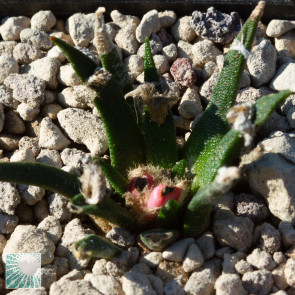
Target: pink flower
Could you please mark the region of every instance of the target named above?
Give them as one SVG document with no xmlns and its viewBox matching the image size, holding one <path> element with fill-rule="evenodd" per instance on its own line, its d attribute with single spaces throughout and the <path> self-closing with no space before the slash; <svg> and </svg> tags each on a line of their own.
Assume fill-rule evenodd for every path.
<svg viewBox="0 0 295 295">
<path fill-rule="evenodd" d="M 163 206 L 166 202 L 170 200 L 174 200 L 178 201 L 179 198 L 183 190 L 177 187 L 173 187 L 162 184 L 163 185 L 156 186 L 152 191 L 149 197 L 147 204 L 147 208 L 152 208 L 159 207 Z"/>
<path fill-rule="evenodd" d="M 141 177 L 137 177 L 133 178 L 130 184 L 129 188 L 129 192 L 136 197 L 144 190 L 147 185 L 149 190 L 152 187 L 153 183 L 153 177 L 149 174 L 145 174 Z"/>
</svg>

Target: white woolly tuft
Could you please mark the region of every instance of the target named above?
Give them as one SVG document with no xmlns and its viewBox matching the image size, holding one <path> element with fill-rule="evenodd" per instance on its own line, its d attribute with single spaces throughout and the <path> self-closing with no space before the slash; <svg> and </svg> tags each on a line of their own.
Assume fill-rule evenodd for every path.
<svg viewBox="0 0 295 295">
<path fill-rule="evenodd" d="M 230 47 L 231 50 L 235 50 L 241 53 L 245 58 L 246 60 L 250 54 L 250 53 L 246 48 L 244 44 L 239 40 L 236 37 L 232 43 Z"/>
</svg>

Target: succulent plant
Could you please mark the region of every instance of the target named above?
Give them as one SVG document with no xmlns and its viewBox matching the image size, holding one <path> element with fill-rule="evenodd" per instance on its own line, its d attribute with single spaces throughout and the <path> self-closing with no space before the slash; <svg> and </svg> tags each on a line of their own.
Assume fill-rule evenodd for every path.
<svg viewBox="0 0 295 295">
<path fill-rule="evenodd" d="M 38 163 L 21 162 L 17 163 L 0 163 L 0 180 L 35 185 L 54 191 L 68 198 L 70 207 L 78 213 L 86 213 L 98 224 L 107 230 L 113 225 L 125 228 L 139 235 L 140 243 L 152 250 L 161 250 L 181 236 L 196 237 L 209 227 L 212 207 L 221 195 L 229 191 L 239 178 L 240 174 L 237 164 L 243 147 L 249 145 L 256 131 L 266 120 L 274 109 L 290 94 L 288 90 L 262 97 L 255 103 L 247 103 L 234 106 L 237 92 L 248 54 L 254 38 L 258 22 L 262 15 L 265 2 L 260 1 L 234 41 L 225 58 L 221 74 L 210 101 L 205 111 L 197 122 L 182 151 L 178 151 L 176 141 L 176 131 L 169 103 L 174 99 L 168 82 L 158 74 L 153 59 L 148 38 L 145 42 L 144 73 L 144 83 L 133 90 L 133 85 L 115 47 L 107 35 L 103 16 L 104 8 L 97 9 L 96 46 L 103 68 L 100 68 L 96 61 L 56 37 L 51 37 L 51 41 L 60 47 L 83 83 L 94 89 L 97 93 L 94 103 L 104 123 L 109 143 L 110 163 L 96 156 L 80 177 L 56 168 Z M 94 235 L 90 235 L 74 244 L 73 253 L 80 258 L 92 257 L 111 258 L 121 253 L 121 249 L 104 238 Z M 112 188 L 107 188 L 106 178 Z"/>
</svg>

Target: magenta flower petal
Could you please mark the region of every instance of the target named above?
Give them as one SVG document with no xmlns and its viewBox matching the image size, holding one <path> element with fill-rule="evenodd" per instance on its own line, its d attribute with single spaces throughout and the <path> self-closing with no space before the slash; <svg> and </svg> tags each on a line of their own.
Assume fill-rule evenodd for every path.
<svg viewBox="0 0 295 295">
<path fill-rule="evenodd" d="M 159 207 L 163 206 L 166 202 L 170 200 L 174 200 L 178 201 L 182 191 L 182 189 L 175 187 L 165 186 L 167 185 L 161 184 L 163 185 L 156 186 L 152 191 L 149 197 L 147 204 L 147 208 L 152 208 Z"/>
</svg>

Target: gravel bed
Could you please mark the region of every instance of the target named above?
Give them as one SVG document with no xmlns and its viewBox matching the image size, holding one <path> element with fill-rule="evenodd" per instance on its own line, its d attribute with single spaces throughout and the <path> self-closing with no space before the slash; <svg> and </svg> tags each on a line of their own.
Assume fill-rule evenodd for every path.
<svg viewBox="0 0 295 295">
<path fill-rule="evenodd" d="M 251 152 L 243 156 L 241 163 L 244 173 L 244 178 L 234 192 L 224 195 L 214 211 L 211 228 L 197 239 L 188 238 L 176 242 L 162 252 L 148 252 L 137 245 L 135 236 L 123 229 L 113 228 L 106 236 L 125 250 L 121 255 L 112 260 L 77 260 L 70 251 L 72 243 L 97 230 L 86 217 L 73 214 L 67 209 L 67 199 L 57 194 L 29 185 L 16 185 L 0 182 L 0 294 L 40 294 L 59 295 L 66 294 L 145 295 L 274 294 L 278 295 L 295 294 L 295 121 L 295 96 L 291 95 L 283 105 L 275 111 L 261 129 Z M 74 45 L 98 60 L 93 43 L 95 14 L 76 13 L 65 20 L 56 19 L 52 11 L 39 11 L 30 18 L 22 16 L 1 19 L 0 36 L 0 161 L 34 161 L 51 165 L 80 175 L 84 165 L 90 161 L 92 156 L 107 156 L 108 145 L 102 121 L 92 103 L 95 93 L 88 87 L 82 84 L 62 53 L 49 39 L 50 34 L 61 38 Z M 183 145 L 192 128 L 209 101 L 223 63 L 224 54 L 228 51 L 230 43 L 239 31 L 240 19 L 237 13 L 222 15 L 223 21 L 215 24 L 215 30 L 210 30 L 209 23 L 221 14 L 213 8 L 209 8 L 206 13 L 196 12 L 190 15 L 178 18 L 174 11 L 149 11 L 141 19 L 114 11 L 109 12 L 112 20 L 107 26 L 109 33 L 116 44 L 135 86 L 143 81 L 143 69 L 144 39 L 149 36 L 157 70 L 167 79 L 178 83 L 179 100 L 172 103 L 179 147 Z M 249 56 L 237 98 L 237 102 L 254 101 L 263 95 L 288 88 L 295 91 L 295 21 L 273 20 L 267 26 L 260 22 L 252 52 Z M 5 290 L 5 254 L 37 251 L 42 254 L 42 290 Z"/>
</svg>

